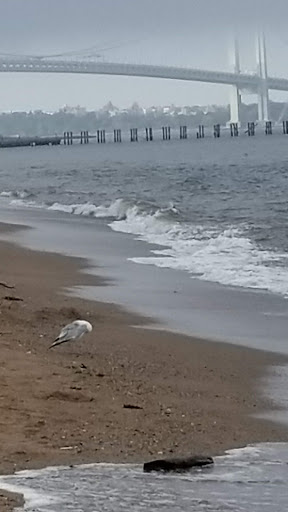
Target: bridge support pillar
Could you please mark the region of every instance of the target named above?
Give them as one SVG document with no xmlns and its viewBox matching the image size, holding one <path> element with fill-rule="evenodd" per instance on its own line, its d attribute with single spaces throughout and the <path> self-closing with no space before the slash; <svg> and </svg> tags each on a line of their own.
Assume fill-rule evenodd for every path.
<svg viewBox="0 0 288 512">
<path fill-rule="evenodd" d="M 267 70 L 267 62 L 266 47 L 265 38 L 264 34 L 258 34 L 256 42 L 256 53 L 258 69 L 258 73 L 260 78 L 260 82 L 257 93 L 258 93 L 258 121 L 263 124 L 267 121 L 269 121 L 269 94 L 267 80 L 268 73 Z"/>
<path fill-rule="evenodd" d="M 230 123 L 240 125 L 240 115 L 241 97 L 239 88 L 237 84 L 231 85 L 230 94 L 230 120 L 228 124 L 230 127 Z M 240 74 L 240 62 L 239 45 L 237 37 L 236 37 L 231 40 L 230 55 L 230 61 L 232 69 L 235 74 Z"/>
<path fill-rule="evenodd" d="M 258 88 L 258 119 L 259 123 L 264 124 L 265 124 L 265 122 L 269 120 L 269 98 L 268 89 L 266 84 L 264 84 Z"/>
<path fill-rule="evenodd" d="M 240 115 L 241 97 L 240 92 L 238 86 L 234 85 L 231 86 L 230 99 L 230 120 L 229 124 L 234 123 L 239 125 L 240 121 Z"/>
</svg>

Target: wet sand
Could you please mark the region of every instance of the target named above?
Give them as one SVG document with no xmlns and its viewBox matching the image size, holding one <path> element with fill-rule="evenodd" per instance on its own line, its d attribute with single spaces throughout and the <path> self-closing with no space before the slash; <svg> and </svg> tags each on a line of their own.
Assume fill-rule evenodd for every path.
<svg viewBox="0 0 288 512">
<path fill-rule="evenodd" d="M 0 508 L 1 512 L 9 512 L 14 511 L 15 507 L 19 507 L 23 506 L 24 502 L 22 496 L 12 493 L 5 492 L 0 490 Z"/>
<path fill-rule="evenodd" d="M 260 394 L 260 380 L 265 374 L 269 365 L 285 364 L 285 358 L 279 355 L 226 344 L 217 343 L 167 332 L 142 328 L 148 321 L 113 305 L 65 296 L 65 289 L 74 285 L 105 284 L 97 278 L 80 272 L 88 266 L 86 260 L 28 250 L 7 242 L 0 242 L 0 292 L 0 345 L 1 349 L 0 434 L 1 455 L 0 472 L 4 474 L 27 468 L 37 468 L 52 465 L 92 462 L 139 462 L 168 455 L 206 454 L 217 455 L 226 449 L 256 442 L 288 441 L 288 429 L 270 421 L 255 419 L 254 414 L 273 409 L 274 405 Z M 94 325 L 93 332 L 81 340 L 47 350 L 63 325 L 78 318 L 87 319 Z M 0 496 L 0 509 L 10 504 Z M 11 229 L 8 225 L 0 225 L 0 231 Z"/>
</svg>

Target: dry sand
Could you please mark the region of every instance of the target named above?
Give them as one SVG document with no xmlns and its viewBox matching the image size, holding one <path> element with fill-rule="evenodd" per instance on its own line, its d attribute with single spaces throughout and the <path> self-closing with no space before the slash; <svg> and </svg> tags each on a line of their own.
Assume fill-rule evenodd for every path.
<svg viewBox="0 0 288 512">
<path fill-rule="evenodd" d="M 3 474 L 26 468 L 38 468 L 51 465 L 104 461 L 125 462 L 140 462 L 161 456 L 193 454 L 218 454 L 229 448 L 238 447 L 255 442 L 288 440 L 288 429 L 268 421 L 256 419 L 253 415 L 274 406 L 259 393 L 259 381 L 265 374 L 268 365 L 283 364 L 284 358 L 277 355 L 230 345 L 211 342 L 160 331 L 133 327 L 145 325 L 145 319 L 128 313 L 115 305 L 82 300 L 65 295 L 65 288 L 78 284 L 90 284 L 98 280 L 80 272 L 88 263 L 83 260 L 23 249 L 11 243 L 0 242 L 0 350 L 0 444 L 1 448 L 0 471 Z M 46 350 L 63 325 L 78 318 L 87 319 L 94 325 L 93 332 L 78 342 L 68 343 L 51 350 Z M 6 512 L 13 502 L 0 496 L 0 510 Z"/>
</svg>

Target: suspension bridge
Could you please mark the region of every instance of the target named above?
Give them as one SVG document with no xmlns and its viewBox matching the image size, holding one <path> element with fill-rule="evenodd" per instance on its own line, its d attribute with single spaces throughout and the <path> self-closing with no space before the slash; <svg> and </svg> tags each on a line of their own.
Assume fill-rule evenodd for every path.
<svg viewBox="0 0 288 512">
<path fill-rule="evenodd" d="M 257 63 L 256 73 L 245 73 L 241 71 L 240 66 L 239 49 L 237 41 L 234 42 L 232 57 L 233 70 L 231 72 L 159 65 L 135 64 L 97 61 L 72 58 L 62 58 L 65 54 L 54 56 L 36 56 L 0 55 L 0 72 L 11 73 L 50 73 L 73 74 L 108 75 L 155 78 L 175 80 L 231 85 L 230 104 L 230 120 L 234 123 L 239 123 L 241 99 L 242 92 L 256 94 L 258 99 L 258 123 L 269 121 L 269 90 L 288 91 L 288 79 L 268 76 L 266 48 L 264 33 L 257 36 Z M 73 55 L 73 51 L 69 55 Z"/>
</svg>

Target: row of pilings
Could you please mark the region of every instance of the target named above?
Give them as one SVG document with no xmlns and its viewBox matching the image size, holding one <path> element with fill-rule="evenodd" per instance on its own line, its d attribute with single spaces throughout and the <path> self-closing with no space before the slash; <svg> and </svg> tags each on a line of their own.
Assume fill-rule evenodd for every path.
<svg viewBox="0 0 288 512">
<path fill-rule="evenodd" d="M 125 132 L 126 137 L 123 137 L 123 130 L 119 129 L 114 129 L 112 133 L 112 140 L 116 143 L 121 143 L 124 139 L 131 142 L 137 142 L 140 140 L 152 141 L 161 139 L 165 141 L 177 138 L 176 132 L 178 131 L 179 139 L 184 140 L 195 136 L 195 129 L 189 132 L 187 126 L 180 126 L 177 130 L 168 126 L 163 126 L 159 131 L 151 127 L 143 129 L 131 128 L 128 132 Z M 273 126 L 271 121 L 267 121 L 264 125 L 259 126 L 254 122 L 248 122 L 247 127 L 240 129 L 238 123 L 230 123 L 229 127 L 224 127 L 219 124 L 213 125 L 212 134 L 213 138 L 220 138 L 222 134 L 229 135 L 232 137 L 238 137 L 241 133 L 252 137 L 256 135 L 256 128 L 258 133 L 263 133 L 266 135 L 273 135 Z M 64 132 L 63 141 L 65 145 L 72 145 L 74 140 L 82 144 L 88 144 L 91 139 L 95 139 L 98 144 L 106 143 L 108 132 L 111 140 L 111 134 L 104 129 L 96 131 L 92 136 L 88 131 L 82 131 L 76 135 L 71 131 Z M 204 139 L 208 132 L 211 137 L 211 131 L 200 124 L 196 132 L 196 139 Z M 288 121 L 283 121 L 282 126 L 282 130 L 283 134 L 288 135 Z"/>
<path fill-rule="evenodd" d="M 80 135 L 74 135 L 72 131 L 68 131 L 64 132 L 63 137 L 64 146 L 65 145 L 72 145 L 74 140 L 78 140 L 80 143 L 81 144 L 88 144 L 89 142 L 89 138 L 92 136 L 89 136 L 89 131 L 85 130 L 80 132 Z"/>
</svg>

